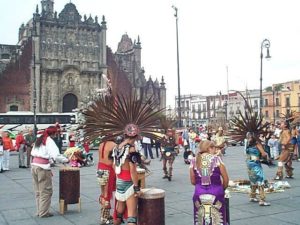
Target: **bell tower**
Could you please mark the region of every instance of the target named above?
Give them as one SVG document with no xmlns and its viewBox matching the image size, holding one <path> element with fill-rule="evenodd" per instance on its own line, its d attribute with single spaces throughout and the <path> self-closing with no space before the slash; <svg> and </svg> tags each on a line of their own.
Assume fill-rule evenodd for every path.
<svg viewBox="0 0 300 225">
<path fill-rule="evenodd" d="M 42 16 L 51 17 L 51 18 L 53 17 L 54 9 L 54 0 L 43 0 L 41 1 L 42 9 Z"/>
</svg>

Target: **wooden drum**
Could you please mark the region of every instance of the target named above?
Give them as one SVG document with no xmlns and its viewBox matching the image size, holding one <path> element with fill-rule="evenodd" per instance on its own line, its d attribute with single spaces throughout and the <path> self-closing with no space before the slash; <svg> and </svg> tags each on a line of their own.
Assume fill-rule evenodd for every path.
<svg viewBox="0 0 300 225">
<path fill-rule="evenodd" d="M 61 167 L 59 171 L 59 193 L 60 213 L 63 214 L 67 209 L 67 204 L 79 204 L 78 209 L 79 213 L 81 209 L 80 196 L 80 169 L 75 167 Z"/>
<path fill-rule="evenodd" d="M 139 185 L 141 188 L 145 188 L 145 169 L 139 168 L 137 168 L 138 178 Z"/>
<path fill-rule="evenodd" d="M 142 193 L 138 201 L 138 225 L 165 225 L 165 208 L 164 203 L 165 191 L 161 189 L 157 189 L 153 188 L 154 189 L 142 189 L 141 191 Z"/>
</svg>

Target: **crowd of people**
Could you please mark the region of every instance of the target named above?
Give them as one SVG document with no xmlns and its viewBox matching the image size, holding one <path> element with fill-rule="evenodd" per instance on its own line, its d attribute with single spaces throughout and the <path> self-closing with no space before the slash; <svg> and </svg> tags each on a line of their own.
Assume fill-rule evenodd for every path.
<svg viewBox="0 0 300 225">
<path fill-rule="evenodd" d="M 136 99 L 123 104 L 127 100 L 120 98 L 113 99 L 105 98 L 100 98 L 99 102 L 85 112 L 86 122 L 84 127 L 86 143 L 101 135 L 101 143 L 99 147 L 99 161 L 97 165 L 97 176 L 101 193 L 99 197 L 100 211 L 100 224 L 121 224 L 125 219 L 129 225 L 138 224 L 138 198 L 141 194 L 141 187 L 138 178 L 138 168 L 145 168 L 146 161 L 154 158 L 152 148 L 156 148 L 156 157 L 161 159 L 163 178 L 172 181 L 173 173 L 173 164 L 180 149 L 191 154 L 188 160 L 190 171 L 190 183 L 195 186 L 192 202 L 194 210 L 194 225 L 207 224 L 228 224 L 227 212 L 228 208 L 225 198 L 225 192 L 229 182 L 229 177 L 223 159 L 227 145 L 222 126 L 218 128 L 216 132 L 210 131 L 202 127 L 198 130 L 187 128 L 178 132 L 170 126 L 159 130 L 159 111 L 153 111 L 151 104 L 142 106 L 142 102 Z M 285 167 L 286 178 L 293 178 L 292 160 L 299 160 L 300 130 L 294 126 L 290 129 L 288 120 L 284 120 L 278 125 L 266 124 L 259 126 L 251 126 L 258 121 L 249 119 L 249 121 L 236 121 L 236 133 L 245 139 L 245 147 L 246 163 L 250 184 L 249 202 L 257 202 L 259 206 L 271 206 L 266 200 L 265 192 L 266 178 L 263 170 L 262 163 L 272 164 L 277 159 L 277 170 L 274 179 L 282 181 Z M 15 146 L 9 137 L 7 132 L 3 132 L 0 141 L 0 164 L 1 172 L 9 170 L 9 152 L 17 149 L 19 157 L 19 168 L 31 167 L 37 210 L 36 215 L 42 218 L 54 216 L 50 211 L 51 199 L 53 192 L 52 182 L 51 159 L 57 159 L 60 154 L 59 144 L 55 141 L 59 130 L 57 126 L 51 126 L 35 137 L 31 129 L 25 137 L 21 131 L 17 134 Z M 131 115 L 139 115 L 138 120 L 132 120 L 136 117 L 126 115 L 133 109 L 137 109 Z M 75 142 L 74 137 L 70 136 L 70 147 L 74 148 Z M 96 117 L 93 110 L 97 107 L 101 107 Z M 116 107 L 123 108 L 118 115 L 115 111 Z M 244 126 L 239 126 L 240 122 Z"/>
<path fill-rule="evenodd" d="M 35 140 L 35 137 L 32 129 L 29 129 L 28 132 L 24 138 L 23 131 L 19 131 L 15 139 L 15 144 L 13 144 L 13 140 L 9 135 L 8 131 L 3 131 L 1 132 L 0 141 L 0 173 L 11 170 L 10 169 L 10 153 L 16 151 L 18 152 L 18 156 L 19 168 L 28 168 L 30 167 L 31 159 L 31 150 Z"/>
</svg>

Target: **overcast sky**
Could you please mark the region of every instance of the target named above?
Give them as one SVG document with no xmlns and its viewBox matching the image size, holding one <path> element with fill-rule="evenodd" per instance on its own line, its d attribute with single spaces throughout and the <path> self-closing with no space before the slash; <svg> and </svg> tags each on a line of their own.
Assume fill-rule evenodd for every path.
<svg viewBox="0 0 300 225">
<path fill-rule="evenodd" d="M 227 90 L 227 73 L 226 69 L 228 65 L 229 89 L 243 90 L 247 87 L 251 89 L 259 89 L 260 67 L 260 50 L 261 42 L 266 38 L 271 41 L 270 53 L 272 57 L 269 61 L 263 60 L 263 87 L 276 83 L 300 79 L 300 0 L 159 0 L 72 0 L 80 14 L 94 17 L 98 16 L 100 20 L 104 14 L 108 25 L 107 36 L 107 44 L 115 52 L 122 35 L 126 33 L 134 40 L 139 34 L 142 45 L 142 65 L 145 69 L 146 79 L 150 76 L 154 78 L 164 76 L 167 89 L 167 105 L 174 105 L 177 90 L 176 31 L 174 11 L 171 6 L 175 5 L 178 9 L 180 71 L 181 85 L 181 94 L 195 94 L 212 95 L 220 91 L 224 94 Z M 40 0 L 0 0 L 0 44 L 17 44 L 18 29 L 21 24 L 26 22 L 31 18 L 37 4 L 41 10 Z M 70 0 L 54 0 L 54 10 L 60 13 L 64 6 Z"/>
</svg>

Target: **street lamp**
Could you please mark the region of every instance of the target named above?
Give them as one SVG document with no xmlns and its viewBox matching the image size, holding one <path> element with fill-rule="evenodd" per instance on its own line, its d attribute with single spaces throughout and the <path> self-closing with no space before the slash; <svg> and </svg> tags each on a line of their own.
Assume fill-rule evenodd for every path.
<svg viewBox="0 0 300 225">
<path fill-rule="evenodd" d="M 36 113 L 37 101 L 36 78 L 36 61 L 35 48 L 36 40 L 35 40 L 37 35 L 36 24 L 35 17 L 33 20 L 33 28 L 32 41 L 33 49 L 32 47 L 33 53 L 33 104 L 34 122 L 34 134 L 36 137 L 37 133 L 37 117 Z"/>
<path fill-rule="evenodd" d="M 180 75 L 179 58 L 179 49 L 178 32 L 178 8 L 173 5 L 172 7 L 175 11 L 175 13 L 174 15 L 176 19 L 176 34 L 177 50 L 177 71 L 178 87 L 178 110 L 179 118 L 179 122 L 178 126 L 181 127 L 182 127 L 181 114 L 181 102 L 180 85 Z"/>
<path fill-rule="evenodd" d="M 265 58 L 268 59 L 272 58 L 271 57 L 269 53 L 270 43 L 271 42 L 267 39 L 264 39 L 261 44 L 260 62 L 260 112 L 259 110 L 260 114 L 260 118 L 262 115 L 262 107 L 263 103 L 262 92 L 262 75 L 263 59 L 263 48 L 266 48 L 267 50 L 267 54 Z"/>
</svg>

